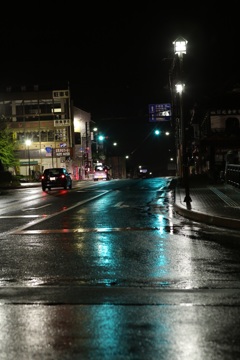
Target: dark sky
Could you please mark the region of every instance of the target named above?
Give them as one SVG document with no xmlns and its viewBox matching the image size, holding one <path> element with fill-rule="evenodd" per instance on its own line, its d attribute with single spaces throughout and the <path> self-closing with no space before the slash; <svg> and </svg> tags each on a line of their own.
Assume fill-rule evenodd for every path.
<svg viewBox="0 0 240 360">
<path fill-rule="evenodd" d="M 45 86 L 65 88 L 69 82 L 74 104 L 78 107 L 91 113 L 92 119 L 106 131 L 110 138 L 119 141 L 128 153 L 137 148 L 134 154 L 146 161 L 155 161 L 155 155 L 166 151 L 165 147 L 161 147 L 161 140 L 156 145 L 151 137 L 145 138 L 154 125 L 148 122 L 148 104 L 156 104 L 170 102 L 170 94 L 168 86 L 168 74 L 173 54 L 173 41 L 180 36 L 188 40 L 188 68 L 186 74 L 186 91 L 193 102 L 200 96 L 208 96 L 234 82 L 239 82 L 239 24 L 237 4 L 227 8 L 226 4 L 221 6 L 212 4 L 210 9 L 205 5 L 193 2 L 190 6 L 158 1 L 96 1 L 80 2 L 71 1 L 47 1 L 23 2 L 3 7 L 0 25 L 1 51 L 0 64 L 0 73 L 1 87 L 39 84 L 40 89 Z"/>
</svg>

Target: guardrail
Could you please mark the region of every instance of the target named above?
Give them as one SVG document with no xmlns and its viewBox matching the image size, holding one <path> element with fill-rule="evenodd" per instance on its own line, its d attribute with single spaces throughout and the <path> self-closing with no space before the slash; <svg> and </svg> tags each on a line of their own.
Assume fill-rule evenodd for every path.
<svg viewBox="0 0 240 360">
<path fill-rule="evenodd" d="M 226 181 L 226 183 L 236 187 L 240 188 L 240 165 L 232 164 L 227 164 L 226 169 L 225 177 Z"/>
</svg>

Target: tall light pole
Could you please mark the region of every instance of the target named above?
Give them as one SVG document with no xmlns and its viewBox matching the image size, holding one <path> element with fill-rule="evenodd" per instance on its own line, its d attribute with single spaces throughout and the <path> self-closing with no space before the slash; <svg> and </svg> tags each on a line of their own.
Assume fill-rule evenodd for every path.
<svg viewBox="0 0 240 360">
<path fill-rule="evenodd" d="M 184 87 L 183 80 L 183 57 L 187 52 L 187 40 L 181 37 L 179 37 L 173 42 L 174 48 L 175 57 L 177 58 L 179 66 L 178 67 L 178 71 L 176 72 L 177 76 L 176 91 L 179 95 L 179 114 L 180 120 L 179 143 L 179 164 L 181 168 L 180 172 L 180 176 L 182 176 L 183 182 L 185 189 L 185 196 L 184 200 L 189 208 L 190 203 L 192 200 L 190 196 L 189 181 L 189 171 L 186 141 L 186 123 L 185 116 L 183 112 L 183 91 Z M 175 61 L 175 66 L 177 66 L 176 63 Z"/>
<path fill-rule="evenodd" d="M 31 144 L 32 143 L 30 139 L 27 139 L 25 142 L 26 145 L 28 149 L 28 168 L 29 180 L 31 175 L 30 162 L 30 148 L 29 148 Z"/>
</svg>

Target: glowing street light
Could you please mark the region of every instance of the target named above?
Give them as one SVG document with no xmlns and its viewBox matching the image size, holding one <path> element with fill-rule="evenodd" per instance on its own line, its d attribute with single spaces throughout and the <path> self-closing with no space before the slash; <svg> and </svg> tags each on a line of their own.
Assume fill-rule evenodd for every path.
<svg viewBox="0 0 240 360">
<path fill-rule="evenodd" d="M 174 49 L 174 53 L 180 57 L 182 57 L 184 53 L 185 55 L 187 51 L 187 45 L 188 41 L 182 37 L 180 37 L 178 38 L 174 41 L 173 40 Z"/>
</svg>

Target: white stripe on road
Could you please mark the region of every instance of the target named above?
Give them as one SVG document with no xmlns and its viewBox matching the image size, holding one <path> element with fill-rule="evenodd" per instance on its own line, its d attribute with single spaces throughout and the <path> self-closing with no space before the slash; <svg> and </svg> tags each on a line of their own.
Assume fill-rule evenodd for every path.
<svg viewBox="0 0 240 360">
<path fill-rule="evenodd" d="M 8 231 L 3 234 L 1 234 L 1 238 L 2 236 L 6 237 L 7 235 L 14 234 L 18 233 L 32 226 L 44 221 L 49 220 L 49 219 L 57 216 L 63 213 L 71 210 L 88 202 L 104 195 L 111 191 L 112 190 L 108 190 L 108 191 L 103 192 L 86 200 L 79 202 L 72 206 L 68 208 L 64 208 L 61 212 L 57 212 L 47 216 L 45 214 L 43 218 L 43 214 L 40 219 L 34 220 L 29 223 L 28 223 L 21 227 Z"/>
</svg>

